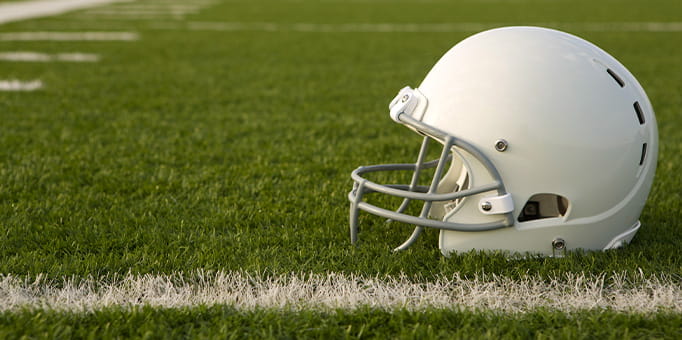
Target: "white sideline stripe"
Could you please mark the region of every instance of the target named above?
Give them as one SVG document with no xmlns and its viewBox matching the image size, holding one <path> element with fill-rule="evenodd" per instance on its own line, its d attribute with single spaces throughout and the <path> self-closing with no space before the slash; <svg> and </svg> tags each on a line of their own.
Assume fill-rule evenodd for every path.
<svg viewBox="0 0 682 340">
<path fill-rule="evenodd" d="M 14 92 L 23 91 L 34 91 L 42 88 L 43 84 L 41 80 L 23 81 L 12 79 L 14 80 L 0 80 L 0 91 Z M 0 293 L 0 297 L 2 297 L 2 293 Z"/>
<path fill-rule="evenodd" d="M 33 1 L 25 1 L 0 4 L 0 24 L 16 21 L 62 14 L 71 11 L 80 9 L 129 0 L 35 0 Z"/>
<path fill-rule="evenodd" d="M 133 41 L 139 39 L 139 35 L 134 32 L 7 32 L 5 33 L 0 33 L 0 41 Z"/>
<path fill-rule="evenodd" d="M 186 28 L 190 30 L 241 31 L 256 31 L 277 32 L 284 31 L 307 32 L 394 32 L 476 32 L 508 25 L 503 23 L 453 23 L 431 24 L 407 23 L 357 23 L 335 24 L 297 23 L 289 24 L 266 22 L 189 22 Z M 556 28 L 565 30 L 588 31 L 644 32 L 682 32 L 682 22 L 630 22 L 576 23 L 547 22 L 545 23 L 531 23 L 532 25 Z"/>
<path fill-rule="evenodd" d="M 75 52 L 73 53 L 66 53 L 48 54 L 36 52 L 17 51 L 15 52 L 0 52 L 0 61 L 29 62 L 48 62 L 52 61 L 73 62 L 97 62 L 99 58 L 98 54 L 80 53 Z"/>
<path fill-rule="evenodd" d="M 562 311 L 596 310 L 607 309 L 623 312 L 647 313 L 661 311 L 682 312 L 682 288 L 678 279 L 662 276 L 645 277 L 640 273 L 636 275 L 616 274 L 607 279 L 605 275 L 591 276 L 580 274 L 566 274 L 562 277 L 548 280 L 528 276 L 518 280 L 492 275 L 467 279 L 457 275 L 440 277 L 434 281 L 417 283 L 405 276 L 386 278 L 347 275 L 339 273 L 319 274 L 293 274 L 277 277 L 268 277 L 240 272 L 199 272 L 190 274 L 156 275 L 148 274 L 93 278 L 66 278 L 59 280 L 49 280 L 40 275 L 33 279 L 23 279 L 9 274 L 0 276 L 0 311 L 23 309 L 50 309 L 72 311 L 91 311 L 109 307 L 153 306 L 170 308 L 206 305 L 228 305 L 238 309 L 270 308 L 289 310 L 315 310 L 354 309 L 368 307 L 389 310 L 401 309 L 420 310 L 431 308 L 447 309 L 486 310 L 521 313 L 541 308 Z"/>
</svg>

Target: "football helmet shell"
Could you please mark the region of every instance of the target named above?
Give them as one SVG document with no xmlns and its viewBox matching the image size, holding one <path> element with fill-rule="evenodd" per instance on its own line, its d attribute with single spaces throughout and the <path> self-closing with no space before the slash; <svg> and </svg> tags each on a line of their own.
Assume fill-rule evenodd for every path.
<svg viewBox="0 0 682 340">
<path fill-rule="evenodd" d="M 571 34 L 540 27 L 505 27 L 478 33 L 458 43 L 439 60 L 416 90 L 405 86 L 389 104 L 390 117 L 425 137 L 416 163 L 367 166 L 353 170 L 354 189 L 349 193 L 351 241 L 356 242 L 359 210 L 417 226 L 411 237 L 397 249 L 410 247 L 424 227 L 440 228 L 439 247 L 444 254 L 475 249 L 559 255 L 570 249 L 599 250 L 614 248 L 630 241 L 640 227 L 639 217 L 651 188 L 656 166 L 658 142 L 656 119 L 649 99 L 633 75 L 617 60 L 596 46 Z M 367 180 L 363 175 L 371 171 L 413 170 L 412 183 L 401 185 L 384 185 Z M 404 198 L 403 204 L 394 211 L 373 205 L 363 198 L 369 193 L 381 193 Z M 432 139 L 443 145 L 440 158 L 427 162 L 424 157 Z M 406 207 L 414 200 L 424 202 L 419 216 L 405 214 Z M 430 185 L 420 185 L 419 177 L 430 168 L 435 168 Z"/>
</svg>

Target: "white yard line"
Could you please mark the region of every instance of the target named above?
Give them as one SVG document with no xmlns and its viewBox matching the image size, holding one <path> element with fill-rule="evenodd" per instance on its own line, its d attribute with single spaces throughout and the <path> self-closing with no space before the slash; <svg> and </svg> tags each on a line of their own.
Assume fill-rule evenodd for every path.
<svg viewBox="0 0 682 340">
<path fill-rule="evenodd" d="M 294 23 L 290 24 L 269 22 L 189 22 L 186 28 L 190 30 L 241 31 L 255 31 L 278 32 L 283 31 L 306 32 L 317 32 L 321 33 L 332 32 L 384 32 L 388 33 L 395 32 L 476 32 L 507 25 L 503 23 L 444 23 L 436 24 L 414 23 L 357 23 L 335 24 L 303 23 Z M 682 32 L 682 22 L 599 22 L 575 23 L 547 22 L 545 23 L 528 23 L 533 25 L 542 26 L 572 31 L 604 31 L 627 32 Z"/>
<path fill-rule="evenodd" d="M 48 280 L 43 276 L 31 279 L 23 279 L 10 275 L 0 276 L 0 311 L 23 309 L 51 309 L 71 311 L 90 311 L 113 306 L 124 307 L 146 305 L 171 308 L 222 304 L 245 310 L 257 308 L 269 308 L 293 310 L 312 310 L 354 309 L 368 307 L 389 310 L 401 309 L 422 310 L 430 308 L 485 310 L 521 313 L 543 308 L 561 311 L 597 310 L 608 309 L 621 312 L 634 312 L 651 313 L 664 310 L 682 313 L 682 287 L 679 280 L 670 277 L 616 274 L 610 277 L 569 274 L 551 281 L 530 276 L 516 280 L 494 275 L 467 279 L 455 275 L 428 282 L 415 282 L 408 277 L 380 278 L 333 273 L 327 274 L 293 274 L 276 277 L 267 277 L 239 272 L 197 272 L 190 274 L 154 275 L 127 275 L 123 277 Z"/>
<path fill-rule="evenodd" d="M 42 88 L 43 84 L 41 80 L 22 81 L 14 79 L 10 80 L 0 80 L 0 92 L 19 92 L 34 91 Z M 0 298 L 2 297 L 2 293 L 0 293 Z M 2 289 L 0 287 L 0 292 Z"/>
<path fill-rule="evenodd" d="M 133 41 L 139 39 L 139 35 L 134 32 L 5 32 L 0 34 L 0 41 Z"/>
<path fill-rule="evenodd" d="M 25 62 L 50 62 L 54 61 L 65 62 L 96 62 L 100 60 L 98 54 L 73 52 L 69 53 L 46 54 L 46 53 L 23 51 L 14 51 L 10 52 L 0 52 L 0 61 Z"/>
<path fill-rule="evenodd" d="M 139 3 L 131 3 L 119 4 L 98 8 L 90 9 L 79 13 L 78 18 L 104 17 L 107 19 L 144 19 L 181 19 L 188 15 L 194 14 L 198 13 L 206 7 L 214 3 L 199 3 L 193 1 L 189 3 L 180 4 L 174 3 L 157 2 L 151 3 L 147 2 Z"/>
<path fill-rule="evenodd" d="M 124 9 L 124 10 L 116 8 L 104 8 L 98 9 L 89 10 L 83 13 L 84 15 L 105 16 L 154 16 L 173 15 L 175 16 L 180 15 L 195 14 L 199 12 L 199 9 Z"/>
<path fill-rule="evenodd" d="M 34 0 L 30 1 L 13 2 L 0 4 L 0 24 L 17 21 L 35 18 L 57 15 L 76 10 L 86 8 L 119 2 L 128 1 L 132 0 Z"/>
</svg>

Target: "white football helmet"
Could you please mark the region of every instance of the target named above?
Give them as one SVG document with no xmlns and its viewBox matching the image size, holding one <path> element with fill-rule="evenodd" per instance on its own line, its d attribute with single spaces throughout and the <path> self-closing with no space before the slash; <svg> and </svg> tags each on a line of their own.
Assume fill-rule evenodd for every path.
<svg viewBox="0 0 682 340">
<path fill-rule="evenodd" d="M 359 209 L 388 219 L 418 225 L 411 237 L 395 250 L 408 248 L 426 226 L 440 229 L 439 245 L 443 254 L 473 250 L 502 250 L 514 253 L 534 253 L 557 256 L 574 249 L 601 250 L 618 247 L 631 240 L 640 227 L 639 217 L 651 188 L 656 166 L 658 145 L 657 126 L 652 105 L 635 77 L 617 60 L 596 46 L 578 37 L 555 30 L 535 27 L 506 27 L 478 33 L 458 43 L 437 62 L 418 88 L 404 87 L 390 104 L 390 118 L 425 136 L 416 163 L 365 166 L 352 171 L 354 186 L 349 195 L 351 242 L 356 243 Z M 363 174 L 391 170 L 413 171 L 412 183 L 382 185 L 364 178 Z M 379 207 L 365 200 L 370 193 L 380 193 L 403 198 L 403 204 L 395 211 Z M 424 159 L 431 139 L 443 145 L 440 158 L 428 162 Z M 419 216 L 404 213 L 410 201 L 424 201 Z M 420 173 L 433 172 L 433 180 L 427 185 L 419 185 Z"/>
</svg>

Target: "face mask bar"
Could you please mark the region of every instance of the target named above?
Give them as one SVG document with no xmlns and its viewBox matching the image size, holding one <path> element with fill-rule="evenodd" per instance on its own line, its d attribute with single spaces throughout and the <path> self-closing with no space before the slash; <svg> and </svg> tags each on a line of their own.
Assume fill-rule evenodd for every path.
<svg viewBox="0 0 682 340">
<path fill-rule="evenodd" d="M 465 224 L 429 219 L 428 215 L 433 202 L 449 201 L 490 191 L 496 191 L 499 196 L 507 194 L 498 172 L 489 159 L 470 144 L 413 118 L 409 114 L 402 113 L 396 116 L 400 122 L 426 135 L 423 141 L 416 164 L 385 164 L 359 167 L 350 174 L 354 182 L 353 190 L 348 195 L 350 203 L 350 231 L 351 243 L 356 244 L 358 237 L 358 216 L 360 210 L 392 220 L 413 224 L 417 226 L 411 236 L 401 245 L 395 251 L 406 249 L 414 243 L 425 227 L 448 230 L 472 232 L 495 230 L 513 225 L 512 212 L 505 212 L 503 221 L 487 223 Z M 446 166 L 451 158 L 452 150 L 455 145 L 472 155 L 483 164 L 493 179 L 492 183 L 482 185 L 469 189 L 447 193 L 435 193 Z M 384 185 L 375 183 L 362 177 L 362 175 L 368 173 L 395 170 L 412 170 L 413 174 L 409 185 L 401 184 L 392 184 Z M 403 202 L 396 211 L 389 210 L 375 206 L 363 200 L 364 195 L 376 192 L 403 198 Z M 430 138 L 436 139 L 444 145 L 439 159 L 428 162 L 424 162 Z M 436 167 L 432 182 L 429 186 L 418 185 L 418 180 L 421 170 Z M 424 201 L 420 215 L 415 216 L 402 213 L 411 200 L 417 200 Z"/>
</svg>

